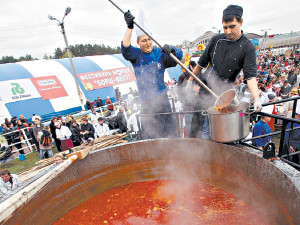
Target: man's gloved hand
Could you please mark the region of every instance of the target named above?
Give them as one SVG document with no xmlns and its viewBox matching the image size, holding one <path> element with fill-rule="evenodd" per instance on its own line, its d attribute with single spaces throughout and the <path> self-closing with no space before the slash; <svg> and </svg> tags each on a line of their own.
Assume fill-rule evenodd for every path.
<svg viewBox="0 0 300 225">
<path fill-rule="evenodd" d="M 175 54 L 175 51 L 172 47 L 172 46 L 165 44 L 162 49 L 162 52 L 169 56 L 171 54 L 169 53 Z"/>
<path fill-rule="evenodd" d="M 124 13 L 124 18 L 126 22 L 127 26 L 129 29 L 133 29 L 134 25 L 134 21 L 133 21 L 135 18 L 131 13 L 129 10 L 128 11 Z"/>
<path fill-rule="evenodd" d="M 254 105 L 253 103 L 254 107 L 254 110 L 257 111 L 261 111 L 262 107 L 262 105 L 259 98 L 255 98 L 257 99 L 254 99 Z"/>
</svg>

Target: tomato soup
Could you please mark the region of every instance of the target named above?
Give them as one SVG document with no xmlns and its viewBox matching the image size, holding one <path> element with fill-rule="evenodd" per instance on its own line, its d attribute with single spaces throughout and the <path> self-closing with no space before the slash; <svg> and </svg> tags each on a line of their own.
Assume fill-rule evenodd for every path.
<svg viewBox="0 0 300 225">
<path fill-rule="evenodd" d="M 104 224 L 123 225 L 132 224 L 136 225 L 147 224 L 151 225 L 170 224 L 191 225 L 212 224 L 216 225 L 221 224 L 231 225 L 232 224 L 251 224 L 255 225 L 270 224 L 256 210 L 250 207 L 247 203 L 225 190 L 205 183 L 187 182 L 175 180 L 154 180 L 134 183 L 109 190 L 94 197 L 76 207 L 57 220 L 54 224 L 81 224 L 85 225 L 90 224 Z"/>
</svg>

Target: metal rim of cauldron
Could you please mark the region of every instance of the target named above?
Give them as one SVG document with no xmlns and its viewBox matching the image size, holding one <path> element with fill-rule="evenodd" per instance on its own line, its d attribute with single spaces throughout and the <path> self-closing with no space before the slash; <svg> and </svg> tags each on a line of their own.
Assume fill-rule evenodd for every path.
<svg viewBox="0 0 300 225">
<path fill-rule="evenodd" d="M 152 179 L 160 179 L 164 177 L 159 170 L 160 160 L 170 157 L 170 153 L 175 154 L 176 164 L 185 159 L 181 154 L 187 152 L 192 155 L 191 160 L 195 161 L 201 167 L 196 171 L 201 172 L 203 163 L 208 162 L 218 166 L 225 166 L 230 170 L 228 174 L 232 180 L 237 179 L 231 172 L 231 170 L 244 174 L 249 182 L 258 182 L 258 189 L 261 185 L 263 191 L 268 190 L 279 199 L 290 214 L 295 223 L 300 222 L 300 217 L 298 210 L 300 207 L 300 180 L 299 182 L 300 173 L 293 168 L 283 162 L 279 162 L 272 164 L 260 157 L 255 149 L 243 149 L 228 145 L 208 141 L 193 139 L 156 139 L 118 145 L 94 151 L 83 160 L 76 162 L 69 167 L 65 172 L 69 175 L 60 174 L 32 199 L 25 203 L 26 205 L 15 212 L 7 224 L 14 224 L 21 221 L 25 224 L 49 224 L 53 222 L 73 207 L 90 198 L 96 195 L 100 188 L 104 188 L 100 193 L 111 188 L 105 183 L 105 178 L 111 173 L 115 173 L 119 174 L 119 180 L 109 180 L 114 182 L 115 187 L 123 185 L 132 181 L 127 179 L 127 177 L 134 177 L 135 182 Z M 151 162 L 154 168 L 149 168 L 145 170 L 133 170 L 131 174 L 131 166 L 140 167 L 140 162 L 144 163 Z M 130 173 L 124 173 L 122 168 L 120 175 L 118 169 L 123 165 Z M 199 151 L 199 146 L 205 147 L 210 147 L 209 151 L 203 150 Z M 284 179 L 274 187 L 274 182 L 278 179 Z M 228 179 L 220 177 L 212 177 L 216 182 L 220 182 L 217 178 Z M 30 217 L 28 217 L 28 212 L 33 212 Z M 286 198 L 283 198 L 282 192 L 286 194 Z M 247 165 L 240 163 L 246 160 Z M 284 192 L 285 188 L 288 188 L 289 192 Z M 49 216 L 51 209 L 55 210 Z M 259 195 L 256 200 L 261 200 Z M 204 175 L 208 171 L 203 171 Z M 259 193 L 254 188 L 255 193 Z M 59 195 L 53 195 L 54 192 Z M 290 204 L 292 200 L 294 204 Z M 148 169 L 150 169 L 150 176 Z"/>
</svg>

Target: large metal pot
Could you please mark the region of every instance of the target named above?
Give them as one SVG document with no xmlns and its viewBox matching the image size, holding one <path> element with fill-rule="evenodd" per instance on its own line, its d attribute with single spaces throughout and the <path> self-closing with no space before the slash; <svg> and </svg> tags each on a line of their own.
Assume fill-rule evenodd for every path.
<svg viewBox="0 0 300 225">
<path fill-rule="evenodd" d="M 224 113 L 217 111 L 215 107 L 212 107 L 207 110 L 209 120 L 210 136 L 211 139 L 217 142 L 227 143 L 236 141 L 240 140 L 244 138 L 249 134 L 250 128 L 250 113 L 247 112 L 247 107 L 248 109 L 250 103 L 242 102 L 235 112 L 229 113 Z"/>
<path fill-rule="evenodd" d="M 85 159 L 75 162 L 62 173 L 58 175 L 33 197 L 27 201 L 12 214 L 10 218 L 0 224 L 45 225 L 52 224 L 70 210 L 85 201 L 112 188 L 136 182 L 161 179 L 172 179 L 184 182 L 192 180 L 192 181 L 210 184 L 228 191 L 247 203 L 263 215 L 272 224 L 300 224 L 300 189 L 299 172 L 279 160 L 271 164 L 262 158 L 260 153 L 250 148 L 243 149 L 235 146 L 222 144 L 198 139 L 156 139 L 115 146 L 95 151 L 89 154 Z M 74 224 L 79 222 L 74 217 Z M 187 222 L 177 224 L 192 224 Z"/>
</svg>

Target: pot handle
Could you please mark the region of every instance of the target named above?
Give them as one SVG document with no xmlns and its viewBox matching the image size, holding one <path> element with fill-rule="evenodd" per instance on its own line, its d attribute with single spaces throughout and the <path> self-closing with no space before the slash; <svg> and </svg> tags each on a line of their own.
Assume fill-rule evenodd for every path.
<svg viewBox="0 0 300 225">
<path fill-rule="evenodd" d="M 250 110 L 243 113 L 249 115 L 250 115 L 256 112 L 254 111 L 256 110 Z"/>
<path fill-rule="evenodd" d="M 200 113 L 204 116 L 208 116 L 209 115 L 207 110 L 205 110 Z"/>
</svg>

